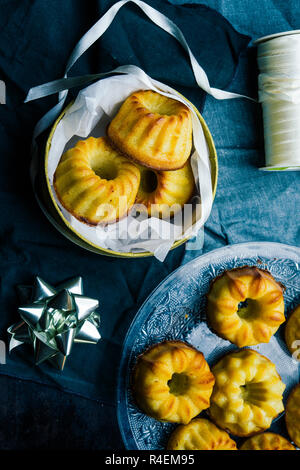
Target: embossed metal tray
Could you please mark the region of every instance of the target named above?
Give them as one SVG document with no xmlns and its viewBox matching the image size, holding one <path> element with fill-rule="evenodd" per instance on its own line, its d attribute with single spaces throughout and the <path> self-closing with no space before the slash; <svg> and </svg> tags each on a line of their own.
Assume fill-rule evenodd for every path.
<svg viewBox="0 0 300 470">
<path fill-rule="evenodd" d="M 135 405 L 130 390 L 130 375 L 137 356 L 152 344 L 165 340 L 180 339 L 190 343 L 203 352 L 208 363 L 212 365 L 225 353 L 236 348 L 235 346 L 212 333 L 207 326 L 205 313 L 206 297 L 211 281 L 223 271 L 245 265 L 253 265 L 269 270 L 276 279 L 285 285 L 285 302 L 287 315 L 300 301 L 300 249 L 284 244 L 263 242 L 232 245 L 221 248 L 199 257 L 176 270 L 159 285 L 140 308 L 127 334 L 124 344 L 119 373 L 117 396 L 118 404 L 118 421 L 126 449 L 154 450 L 164 449 L 168 438 L 175 425 L 160 422 L 145 415 Z M 300 363 L 291 358 L 283 339 L 284 324 L 268 344 L 262 344 L 252 347 L 273 361 L 286 386 L 284 399 L 285 401 L 291 389 L 300 379 Z M 272 425 L 271 430 L 286 435 L 282 414 Z"/>
</svg>

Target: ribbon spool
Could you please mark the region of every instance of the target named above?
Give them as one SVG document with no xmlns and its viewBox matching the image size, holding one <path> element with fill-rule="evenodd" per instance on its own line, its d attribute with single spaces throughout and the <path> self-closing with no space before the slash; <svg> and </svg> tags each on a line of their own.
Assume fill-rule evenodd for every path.
<svg viewBox="0 0 300 470">
<path fill-rule="evenodd" d="M 260 170 L 271 171 L 287 171 L 300 170 L 300 30 L 296 30 L 263 37 L 254 42 L 258 46 L 257 59 L 260 73 L 258 79 L 259 102 L 262 103 L 263 113 L 265 149 L 266 166 Z"/>
</svg>

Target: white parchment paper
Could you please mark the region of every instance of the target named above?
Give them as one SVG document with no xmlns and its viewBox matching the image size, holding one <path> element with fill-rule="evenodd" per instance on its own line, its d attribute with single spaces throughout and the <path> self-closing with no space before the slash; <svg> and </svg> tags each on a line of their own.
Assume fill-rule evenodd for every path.
<svg viewBox="0 0 300 470">
<path fill-rule="evenodd" d="M 162 262 L 175 241 L 184 238 L 194 236 L 204 224 L 210 213 L 213 200 L 209 156 L 209 152 L 201 124 L 192 106 L 177 92 L 166 85 L 152 79 L 140 69 L 134 66 L 127 66 L 127 73 L 100 80 L 80 91 L 75 101 L 60 121 L 53 135 L 48 160 L 48 176 L 51 190 L 63 217 L 81 237 L 99 247 L 120 252 L 134 252 L 151 251 Z M 63 208 L 57 198 L 53 185 L 54 174 L 62 154 L 69 148 L 73 147 L 77 141 L 91 136 L 98 137 L 105 135 L 107 126 L 118 111 L 122 103 L 131 93 L 143 89 L 151 89 L 165 95 L 182 102 L 188 106 L 192 113 L 193 135 L 194 146 L 191 158 L 192 167 L 197 189 L 191 205 L 187 205 L 179 216 L 170 222 L 153 217 L 142 220 L 136 216 L 135 211 L 131 211 L 127 217 L 114 224 L 103 226 L 91 227 L 79 221 Z"/>
</svg>

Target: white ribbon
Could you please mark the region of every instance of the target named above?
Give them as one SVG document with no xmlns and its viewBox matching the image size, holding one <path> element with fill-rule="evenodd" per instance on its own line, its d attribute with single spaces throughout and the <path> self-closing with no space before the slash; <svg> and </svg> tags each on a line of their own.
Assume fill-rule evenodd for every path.
<svg viewBox="0 0 300 470">
<path fill-rule="evenodd" d="M 258 42 L 258 53 L 257 57 L 260 74 L 258 78 L 259 94 L 259 100 L 262 104 L 263 112 L 266 165 L 262 170 L 300 170 L 300 34 L 287 33 Z"/>
<path fill-rule="evenodd" d="M 247 97 L 239 94 L 218 89 L 210 86 L 208 78 L 204 70 L 197 61 L 189 47 L 183 34 L 176 24 L 164 15 L 146 3 L 140 0 L 121 0 L 113 5 L 78 42 L 73 51 L 68 61 L 63 79 L 58 80 L 34 87 L 30 89 L 24 102 L 27 102 L 59 92 L 59 103 L 53 108 L 38 122 L 34 132 L 34 140 L 52 123 L 62 110 L 65 101 L 70 88 L 87 84 L 96 79 L 109 74 L 107 73 L 95 74 L 71 78 L 67 78 L 67 74 L 78 59 L 94 42 L 100 38 L 110 25 L 118 12 L 123 6 L 130 2 L 136 4 L 152 22 L 161 28 L 172 36 L 181 44 L 188 54 L 193 72 L 198 86 L 217 99 L 230 99 Z M 121 73 L 122 73 L 122 66 L 108 73 Z"/>
</svg>

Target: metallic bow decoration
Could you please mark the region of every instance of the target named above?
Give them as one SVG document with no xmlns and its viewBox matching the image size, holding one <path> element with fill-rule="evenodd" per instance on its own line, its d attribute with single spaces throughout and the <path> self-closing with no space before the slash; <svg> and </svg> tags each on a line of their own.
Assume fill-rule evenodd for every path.
<svg viewBox="0 0 300 470">
<path fill-rule="evenodd" d="M 83 296 L 82 277 L 77 277 L 54 288 L 37 276 L 32 291 L 32 302 L 18 308 L 22 320 L 8 328 L 8 332 L 12 335 L 9 347 L 10 351 L 15 347 L 23 343 L 29 343 L 33 345 L 35 356 L 35 363 L 39 364 L 48 359 L 62 371 L 67 357 L 70 355 L 73 344 L 78 342 L 96 344 L 101 337 L 98 330 L 100 322 L 100 315 L 95 311 L 100 303 L 95 299 Z M 22 287 L 26 290 L 31 288 Z"/>
</svg>

